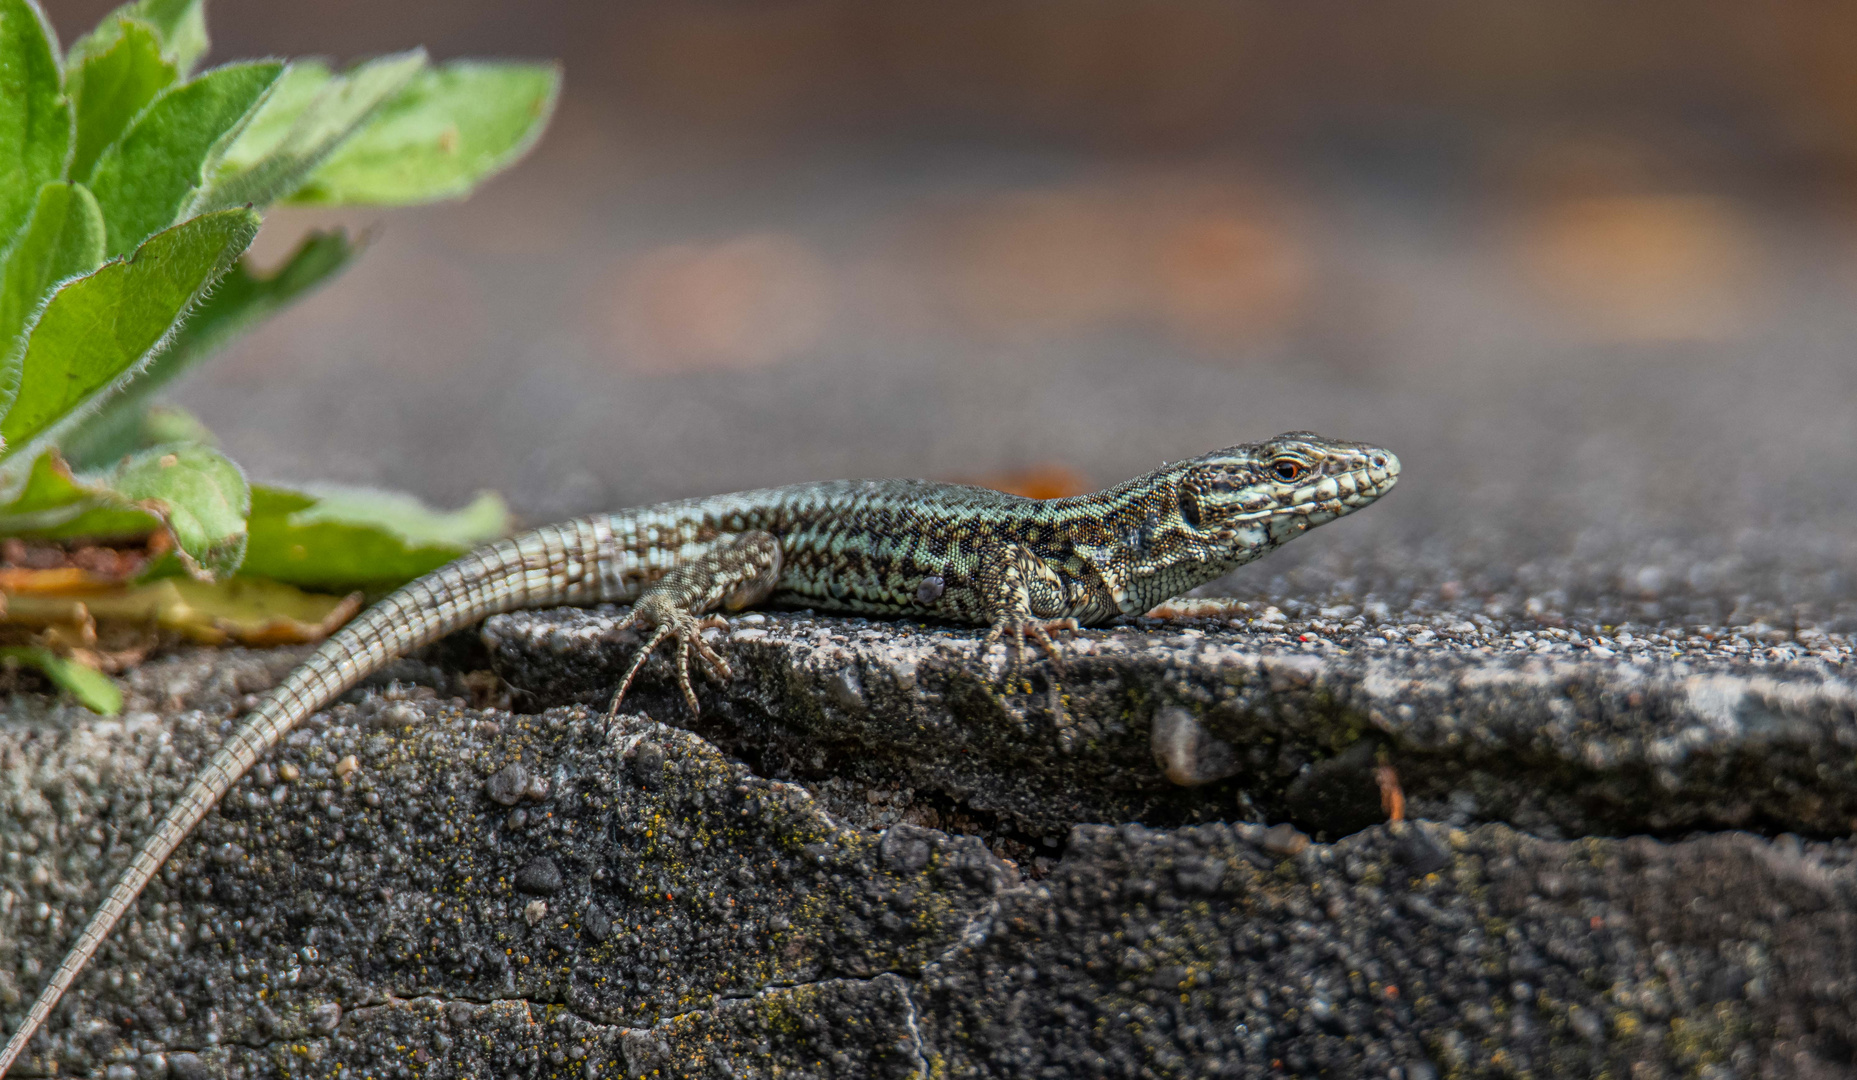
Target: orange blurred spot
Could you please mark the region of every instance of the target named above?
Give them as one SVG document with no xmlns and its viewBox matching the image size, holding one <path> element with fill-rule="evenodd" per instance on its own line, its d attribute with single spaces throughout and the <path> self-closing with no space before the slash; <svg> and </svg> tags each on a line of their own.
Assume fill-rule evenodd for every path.
<svg viewBox="0 0 1857 1080">
<path fill-rule="evenodd" d="M 1304 249 L 1288 232 L 1261 216 L 1222 215 L 1201 216 L 1178 224 L 1159 241 L 1155 256 L 1158 313 L 1165 329 L 1189 345 L 1221 351 L 1281 332 L 1298 316 L 1312 284 L 1312 266 Z"/>
<path fill-rule="evenodd" d="M 761 232 L 710 245 L 673 245 L 643 255 L 621 275 L 613 327 L 629 359 L 645 367 L 669 370 L 696 368 L 746 368 L 791 358 L 816 345 L 829 316 L 831 286 L 826 266 L 803 242 L 789 236 Z"/>
<path fill-rule="evenodd" d="M 1691 195 L 1607 195 L 1563 199 L 1533 213 L 1523 226 L 1516 255 L 1525 276 L 1545 299 L 1591 331 L 1608 337 L 1631 340 L 1685 340 L 1718 338 L 1737 329 L 1745 315 L 1747 285 L 1757 262 L 1756 242 L 1741 213 L 1725 199 Z"/>
<path fill-rule="evenodd" d="M 955 319 L 984 334 L 998 336 L 1085 333 L 1120 324 L 1158 325 L 1164 332 L 1200 351 L 1228 354 L 1264 338 L 1278 336 L 1300 318 L 1315 278 L 1312 255 L 1291 225 L 1293 209 L 1287 200 L 1258 184 L 1232 179 L 1138 178 L 992 196 L 924 228 L 937 278 L 925 292 L 945 297 Z"/>
<path fill-rule="evenodd" d="M 1382 762 L 1376 766 L 1375 775 L 1381 798 L 1383 809 L 1388 816 L 1388 822 L 1400 822 L 1405 820 L 1405 798 L 1396 769 L 1389 763 Z"/>
<path fill-rule="evenodd" d="M 1114 198 L 1091 192 L 1055 191 L 1017 194 L 995 200 L 967 222 L 957 237 L 950 286 L 957 313 L 978 328 L 998 332 L 1023 328 L 1043 332 L 1077 329 L 1127 314 L 1139 306 L 1133 269 L 1134 243 L 1126 213 Z"/>
<path fill-rule="evenodd" d="M 1036 499 L 1059 498 L 1088 492 L 1095 489 L 1082 474 L 1066 466 L 1048 463 L 1031 466 L 1022 470 L 992 474 L 972 482 L 979 486 Z"/>
<path fill-rule="evenodd" d="M 77 566 L 69 566 L 51 569 L 0 568 L 0 594 L 20 594 L 55 595 L 84 592 L 108 587 L 116 583 L 117 579 L 101 575 Z"/>
</svg>

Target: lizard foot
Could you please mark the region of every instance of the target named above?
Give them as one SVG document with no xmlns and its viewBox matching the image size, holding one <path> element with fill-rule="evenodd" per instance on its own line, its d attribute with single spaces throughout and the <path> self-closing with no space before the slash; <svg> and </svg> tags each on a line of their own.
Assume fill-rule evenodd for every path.
<svg viewBox="0 0 1857 1080">
<path fill-rule="evenodd" d="M 1031 637 L 1039 646 L 1057 672 L 1062 673 L 1064 669 L 1063 658 L 1052 636 L 1053 631 L 1064 633 L 1079 630 L 1079 622 L 1073 618 L 1050 620 L 1031 618 L 1008 618 L 993 624 L 982 642 L 982 655 L 1009 633 L 1013 636 L 1009 646 L 1010 658 L 1002 678 L 1002 687 L 1010 688 L 1025 666 L 1024 656 L 1027 636 Z"/>
<path fill-rule="evenodd" d="M 1025 642 L 1028 635 L 1036 642 L 1050 665 L 1046 680 L 1048 688 L 1048 705 L 1056 727 L 1061 749 L 1068 750 L 1073 737 L 1063 701 L 1062 677 L 1066 670 L 1062 655 L 1052 635 L 1073 632 L 1081 627 L 1075 618 L 1052 620 L 1029 618 L 1009 618 L 993 624 L 982 643 L 982 655 L 1010 632 L 1012 640 L 1009 646 L 1010 657 L 1000 682 L 1002 692 L 1011 693 L 1020 681 L 1025 667 Z"/>
<path fill-rule="evenodd" d="M 724 658 L 702 640 L 701 631 L 711 628 L 727 628 L 727 620 L 719 616 L 699 618 L 665 598 L 645 596 L 634 606 L 632 612 L 614 630 L 622 630 L 641 625 L 652 626 L 654 630 L 639 649 L 614 694 L 606 714 L 609 721 L 616 716 L 621 702 L 644 663 L 667 637 L 675 640 L 673 656 L 680 688 L 693 716 L 701 714 L 690 676 L 690 656 L 693 649 L 716 679 L 726 681 L 732 678 L 732 671 Z"/>
</svg>

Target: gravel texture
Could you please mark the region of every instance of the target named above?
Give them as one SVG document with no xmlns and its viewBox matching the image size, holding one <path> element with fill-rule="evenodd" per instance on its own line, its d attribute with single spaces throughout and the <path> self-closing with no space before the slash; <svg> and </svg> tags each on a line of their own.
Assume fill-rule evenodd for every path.
<svg viewBox="0 0 1857 1080">
<path fill-rule="evenodd" d="M 1069 645 L 1064 725 L 1054 724 L 1042 672 L 1004 696 L 987 687 L 1006 657 L 981 657 L 971 631 L 768 613 L 739 619 L 720 642 L 739 672 L 733 685 L 698 684 L 707 712 L 691 733 L 688 716 L 656 663 L 616 721 L 567 699 L 600 697 L 601 666 L 629 643 L 601 612 L 547 612 L 494 619 L 483 635 L 504 686 L 474 671 L 461 643 L 401 664 L 302 727 L 207 820 L 112 938 L 19 1073 L 197 1080 L 213 1077 L 1146 1076 L 1843 1075 L 1857 1045 L 1857 892 L 1848 642 L 1834 633 L 1770 642 L 1757 630 L 1662 642 L 1650 633 L 1519 637 L 1338 612 L 1302 621 L 1252 607 L 1183 602 L 1178 618 L 1084 633 Z M 14 693 L 0 727 L 0 1018 L 10 1024 L 150 820 L 243 707 L 297 655 L 238 651 L 170 654 L 128 675 L 126 717 L 106 721 L 26 689 Z M 1375 769 L 1391 764 L 1418 819 L 1385 824 Z"/>
</svg>

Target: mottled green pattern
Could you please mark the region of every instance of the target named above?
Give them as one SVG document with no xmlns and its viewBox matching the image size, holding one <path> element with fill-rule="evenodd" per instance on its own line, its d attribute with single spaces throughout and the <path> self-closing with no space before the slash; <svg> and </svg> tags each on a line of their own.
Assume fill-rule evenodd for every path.
<svg viewBox="0 0 1857 1080">
<path fill-rule="evenodd" d="M 1394 484 L 1400 465 L 1390 453 L 1373 447 L 1296 433 L 1179 462 L 1100 493 L 1042 501 L 984 489 L 916 480 L 833 481 L 698 499 L 611 515 L 614 539 L 634 557 L 618 570 L 629 584 L 654 578 L 665 568 L 748 532 L 767 532 L 779 540 L 784 562 L 772 599 L 775 603 L 878 614 L 926 616 L 991 626 L 1016 617 L 1102 623 L 1122 614 L 1137 614 L 1265 554 L 1307 529 L 1366 505 Z M 1279 479 L 1273 467 L 1301 470 L 1294 480 Z M 629 599 L 631 592 L 616 588 L 612 599 Z"/>
</svg>

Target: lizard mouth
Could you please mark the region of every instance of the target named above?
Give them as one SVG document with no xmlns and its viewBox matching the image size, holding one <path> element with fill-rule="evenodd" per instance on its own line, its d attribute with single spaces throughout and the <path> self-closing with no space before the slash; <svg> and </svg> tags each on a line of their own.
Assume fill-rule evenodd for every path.
<svg viewBox="0 0 1857 1080">
<path fill-rule="evenodd" d="M 1281 508 L 1297 514 L 1339 516 L 1368 505 L 1390 490 L 1397 482 L 1402 467 L 1397 456 L 1388 451 L 1376 449 L 1350 456 L 1350 468 L 1330 474 L 1297 490 Z"/>
</svg>

